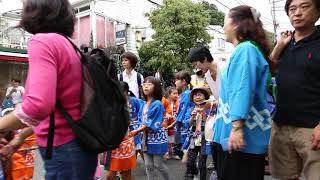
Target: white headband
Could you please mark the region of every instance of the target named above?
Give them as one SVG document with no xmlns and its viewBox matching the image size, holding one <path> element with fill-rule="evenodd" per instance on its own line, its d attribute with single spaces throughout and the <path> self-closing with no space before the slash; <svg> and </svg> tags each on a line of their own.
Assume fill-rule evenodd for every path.
<svg viewBox="0 0 320 180">
<path fill-rule="evenodd" d="M 259 19 L 261 16 L 261 15 L 255 8 L 251 7 L 250 9 L 253 16 L 254 22 L 257 23 Z"/>
</svg>

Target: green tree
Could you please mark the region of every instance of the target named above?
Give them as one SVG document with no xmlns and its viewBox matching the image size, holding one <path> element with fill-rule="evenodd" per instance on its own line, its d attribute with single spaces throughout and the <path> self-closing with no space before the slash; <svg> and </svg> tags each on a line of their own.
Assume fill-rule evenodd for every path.
<svg viewBox="0 0 320 180">
<path fill-rule="evenodd" d="M 225 14 L 223 12 L 219 11 L 217 7 L 215 6 L 217 5 L 211 4 L 210 3 L 206 1 L 203 1 L 201 2 L 205 10 L 209 13 L 210 21 L 210 25 L 218 25 L 223 26 L 224 24 L 224 20 Z"/>
<path fill-rule="evenodd" d="M 112 47 L 108 47 L 104 49 L 104 50 L 109 57 L 114 63 L 116 68 L 117 68 L 117 72 L 120 73 L 122 70 L 122 66 L 120 57 L 125 51 L 124 47 L 122 46 L 110 46 Z"/>
<path fill-rule="evenodd" d="M 139 50 L 139 54 L 141 61 L 141 70 L 145 76 L 152 75 L 159 71 L 163 78 L 163 85 L 166 86 L 172 84 L 173 76 L 174 72 L 184 69 L 191 70 L 191 66 L 187 59 L 188 51 L 198 43 L 206 45 L 212 40 L 206 30 L 209 23 L 209 15 L 202 4 L 203 3 L 195 3 L 190 0 L 167 0 L 164 5 L 148 14 L 147 15 L 151 23 L 151 27 L 155 30 L 155 34 L 153 36 L 153 41 L 145 43 L 142 46 Z"/>
</svg>

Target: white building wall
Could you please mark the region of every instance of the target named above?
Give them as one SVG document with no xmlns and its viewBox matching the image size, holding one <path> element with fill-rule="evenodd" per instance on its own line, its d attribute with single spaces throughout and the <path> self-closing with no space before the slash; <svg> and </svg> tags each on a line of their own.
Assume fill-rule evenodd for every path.
<svg viewBox="0 0 320 180">
<path fill-rule="evenodd" d="M 210 25 L 208 28 L 208 32 L 213 39 L 212 40 L 209 44 L 211 54 L 215 60 L 227 60 L 229 59 L 234 48 L 234 46 L 230 43 L 226 42 L 226 40 L 223 29 L 221 26 L 217 25 Z"/>
<path fill-rule="evenodd" d="M 100 13 L 101 13 L 117 21 L 129 24 L 133 24 L 135 16 L 133 12 L 133 8 L 134 4 L 133 4 L 135 0 L 125 0 L 105 1 L 101 1 L 97 0 L 95 3 L 95 7 L 94 11 Z"/>
</svg>

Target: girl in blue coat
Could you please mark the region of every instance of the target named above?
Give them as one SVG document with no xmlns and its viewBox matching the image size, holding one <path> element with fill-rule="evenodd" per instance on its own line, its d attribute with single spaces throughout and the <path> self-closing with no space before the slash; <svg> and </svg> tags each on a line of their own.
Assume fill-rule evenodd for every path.
<svg viewBox="0 0 320 180">
<path fill-rule="evenodd" d="M 161 102 L 162 94 L 161 86 L 160 82 L 157 78 L 149 76 L 145 79 L 142 85 L 143 90 L 143 94 L 146 101 L 139 113 L 139 119 L 141 120 L 142 124 L 139 129 L 129 132 L 133 136 L 143 131 L 142 144 L 142 149 L 144 152 L 146 172 L 147 174 L 148 180 L 154 179 L 155 175 L 155 168 L 159 170 L 164 180 L 168 180 L 169 178 L 168 168 L 164 162 L 163 155 L 167 152 L 168 148 L 168 140 L 166 130 L 162 126 L 164 115 L 164 108 Z"/>
</svg>

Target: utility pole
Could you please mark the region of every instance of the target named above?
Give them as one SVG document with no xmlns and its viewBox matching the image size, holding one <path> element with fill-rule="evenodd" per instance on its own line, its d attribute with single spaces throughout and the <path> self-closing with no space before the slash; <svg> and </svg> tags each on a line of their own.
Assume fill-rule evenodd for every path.
<svg viewBox="0 0 320 180">
<path fill-rule="evenodd" d="M 275 43 L 277 39 L 277 27 L 280 25 L 277 23 L 275 9 L 276 8 L 275 5 L 276 1 L 274 0 L 269 0 L 269 3 L 272 4 L 271 11 L 272 18 L 273 22 L 274 34 L 274 39 Z"/>
</svg>

